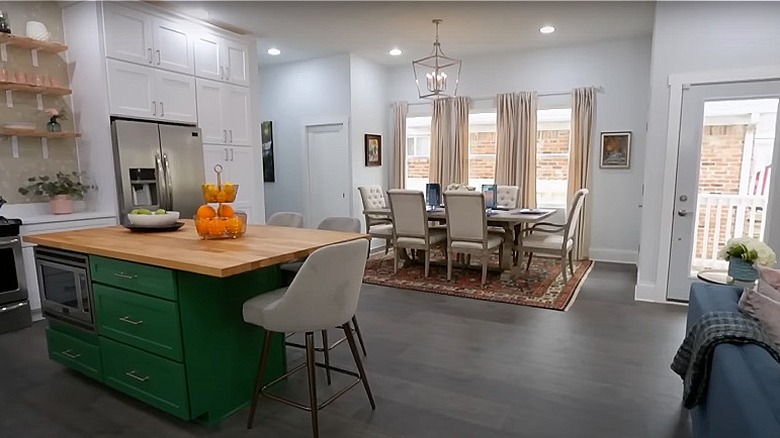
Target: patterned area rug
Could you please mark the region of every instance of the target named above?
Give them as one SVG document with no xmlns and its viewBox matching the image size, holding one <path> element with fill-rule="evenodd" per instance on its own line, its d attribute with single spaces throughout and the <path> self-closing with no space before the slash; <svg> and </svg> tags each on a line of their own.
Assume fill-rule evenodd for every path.
<svg viewBox="0 0 780 438">
<path fill-rule="evenodd" d="M 479 258 L 473 257 L 471 263 L 473 267 L 466 269 L 457 264 L 453 265 L 452 281 L 448 281 L 446 275 L 446 266 L 443 255 L 434 252 L 429 277 L 424 278 L 424 265 L 420 262 L 401 262 L 397 275 L 393 273 L 393 255 L 392 251 L 387 255 L 381 254 L 371 256 L 367 263 L 364 278 L 365 283 L 410 290 L 441 294 L 563 311 L 568 310 L 573 303 L 583 282 L 591 270 L 593 262 L 588 260 L 574 262 L 575 275 L 564 282 L 561 273 L 560 261 L 552 258 L 534 257 L 529 272 L 522 269 L 515 279 L 502 282 L 498 264 L 497 256 L 490 261 L 487 281 L 484 287 L 481 286 L 481 264 Z"/>
</svg>

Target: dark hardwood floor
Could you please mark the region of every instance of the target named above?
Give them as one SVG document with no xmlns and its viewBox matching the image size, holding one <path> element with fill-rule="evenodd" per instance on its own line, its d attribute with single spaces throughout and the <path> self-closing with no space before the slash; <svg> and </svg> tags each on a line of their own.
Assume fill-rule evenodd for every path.
<svg viewBox="0 0 780 438">
<path fill-rule="evenodd" d="M 570 312 L 552 311 L 365 285 L 358 314 L 368 353 L 365 364 L 377 404 L 373 412 L 360 385 L 320 412 L 321 437 L 448 437 L 523 437 L 666 438 L 691 436 L 687 411 L 681 407 L 681 381 L 668 367 L 684 333 L 686 307 L 634 302 L 635 269 L 631 266 L 597 263 Z M 47 358 L 43 322 L 29 329 L 0 336 L 0 437 L 287 437 L 310 437 L 309 414 L 266 399 L 261 400 L 253 431 L 244 429 L 248 408 L 214 428 L 183 422 L 70 371 Z M 307 399 L 303 372 L 286 383 L 280 390 L 301 400 Z M 345 343 L 331 354 L 334 364 L 352 365 Z M 300 350 L 289 349 L 289 362 L 303 359 Z M 319 374 L 320 394 L 327 395 L 323 374 Z M 334 388 L 347 379 L 335 376 Z"/>
</svg>

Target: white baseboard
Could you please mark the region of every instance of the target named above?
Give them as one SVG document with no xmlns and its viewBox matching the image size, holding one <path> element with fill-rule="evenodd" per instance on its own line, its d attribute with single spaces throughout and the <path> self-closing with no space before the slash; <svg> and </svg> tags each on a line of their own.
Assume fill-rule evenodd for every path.
<svg viewBox="0 0 780 438">
<path fill-rule="evenodd" d="M 595 248 L 590 248 L 589 255 L 590 260 L 596 261 L 637 265 L 638 253 L 635 251 Z"/>
<path fill-rule="evenodd" d="M 687 306 L 687 303 L 667 300 L 665 288 L 658 288 L 655 283 L 645 282 L 638 282 L 635 288 L 635 301 L 663 304 L 678 305 Z"/>
</svg>

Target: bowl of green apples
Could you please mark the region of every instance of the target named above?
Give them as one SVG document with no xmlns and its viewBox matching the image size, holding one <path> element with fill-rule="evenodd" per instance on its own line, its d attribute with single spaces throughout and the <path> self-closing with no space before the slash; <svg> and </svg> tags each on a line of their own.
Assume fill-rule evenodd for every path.
<svg viewBox="0 0 780 438">
<path fill-rule="evenodd" d="M 133 225 L 141 227 L 150 227 L 150 228 L 167 226 L 175 224 L 179 218 L 179 212 L 171 211 L 167 211 L 160 209 L 153 211 L 146 209 L 135 209 L 128 213 L 127 217 L 130 223 Z"/>
</svg>

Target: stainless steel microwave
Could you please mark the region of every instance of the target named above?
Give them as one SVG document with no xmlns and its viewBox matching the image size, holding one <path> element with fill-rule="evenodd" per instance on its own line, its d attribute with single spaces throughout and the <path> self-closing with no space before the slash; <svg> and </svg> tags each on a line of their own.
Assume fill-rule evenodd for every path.
<svg viewBox="0 0 780 438">
<path fill-rule="evenodd" d="M 35 247 L 36 268 L 42 303 L 43 314 L 48 317 L 68 322 L 89 330 L 94 330 L 94 324 L 92 308 L 93 302 L 88 256 L 84 254 L 47 248 Z"/>
</svg>

